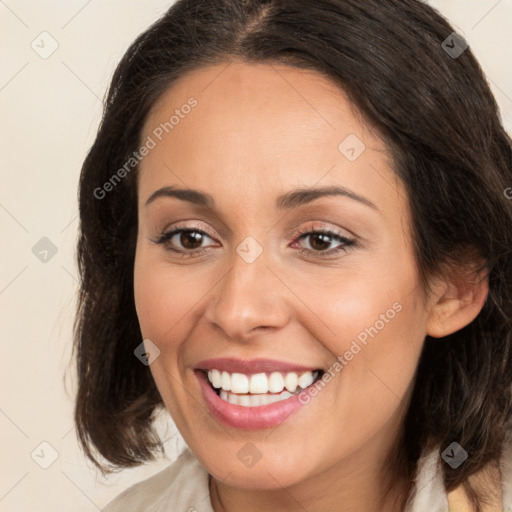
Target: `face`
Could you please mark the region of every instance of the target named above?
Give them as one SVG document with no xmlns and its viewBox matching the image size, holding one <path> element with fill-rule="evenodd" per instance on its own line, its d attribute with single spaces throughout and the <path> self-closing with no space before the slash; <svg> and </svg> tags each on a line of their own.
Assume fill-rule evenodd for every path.
<svg viewBox="0 0 512 512">
<path fill-rule="evenodd" d="M 233 62 L 192 71 L 161 97 L 146 121 L 142 137 L 150 148 L 140 165 L 138 179 L 138 236 L 134 272 L 135 303 L 143 337 L 160 350 L 150 369 L 167 408 L 190 449 L 214 477 L 238 488 L 271 489 L 301 484 L 334 471 L 373 471 L 385 458 L 401 425 L 426 331 L 427 317 L 411 244 L 409 212 L 403 188 L 397 180 L 385 145 L 356 111 L 342 90 L 317 73 L 280 65 Z M 320 191 L 336 186 L 338 192 L 326 196 Z M 193 189 L 197 194 L 176 193 L 176 189 Z"/>
</svg>

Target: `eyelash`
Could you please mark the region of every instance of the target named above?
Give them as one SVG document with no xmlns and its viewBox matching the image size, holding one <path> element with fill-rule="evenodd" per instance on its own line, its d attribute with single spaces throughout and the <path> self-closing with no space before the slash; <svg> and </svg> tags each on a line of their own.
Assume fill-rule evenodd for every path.
<svg viewBox="0 0 512 512">
<path fill-rule="evenodd" d="M 318 234 L 333 237 L 344 244 L 336 248 L 326 251 L 316 251 L 304 248 L 299 249 L 300 254 L 304 253 L 322 258 L 336 254 L 342 251 L 347 253 L 347 248 L 357 246 L 356 241 L 341 235 L 335 231 L 330 229 L 315 230 L 310 228 L 300 228 L 292 245 L 310 235 L 316 235 Z M 184 255 L 186 254 L 190 255 L 199 256 L 208 249 L 206 247 L 192 250 L 183 250 L 171 248 L 167 242 L 175 235 L 184 232 L 194 232 L 212 238 L 209 234 L 200 229 L 193 226 L 178 226 L 171 231 L 162 233 L 158 240 L 151 240 L 157 244 L 165 245 L 165 249 L 177 253 Z"/>
</svg>

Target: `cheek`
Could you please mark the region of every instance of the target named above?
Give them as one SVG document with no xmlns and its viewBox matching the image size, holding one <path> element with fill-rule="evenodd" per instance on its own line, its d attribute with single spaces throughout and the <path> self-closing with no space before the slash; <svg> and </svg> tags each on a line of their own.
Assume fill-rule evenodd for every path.
<svg viewBox="0 0 512 512">
<path fill-rule="evenodd" d="M 384 273 L 374 272 L 369 268 L 362 272 L 346 272 L 342 269 L 331 274 L 329 280 L 316 280 L 316 284 L 311 281 L 305 282 L 302 291 L 298 285 L 294 287 L 298 296 L 307 298 L 307 304 L 311 313 L 308 327 L 317 334 L 317 338 L 323 341 L 333 353 L 339 354 L 351 347 L 349 341 L 357 339 L 363 344 L 378 335 L 382 338 L 384 333 L 394 331 L 405 325 L 409 327 L 414 324 L 413 317 L 422 317 L 422 312 L 416 305 L 416 292 L 410 293 L 414 288 L 415 276 L 405 272 L 401 275 L 390 275 L 389 268 L 385 279 L 381 277 Z"/>
<path fill-rule="evenodd" d="M 324 287 L 323 292 L 308 296 L 314 302 L 307 302 L 312 310 L 320 312 L 321 322 L 316 317 L 311 319 L 308 328 L 332 355 L 331 371 L 334 376 L 329 384 L 330 391 L 321 391 L 324 409 L 329 411 L 329 421 L 322 426 L 324 438 L 336 439 L 342 431 L 346 441 L 338 441 L 338 449 L 324 455 L 327 459 L 345 454 L 374 437 L 378 431 L 396 423 L 406 404 L 424 339 L 423 316 L 421 308 L 416 307 L 416 296 L 412 294 L 410 285 L 399 280 L 381 281 L 377 287 L 369 276 L 367 280 L 361 277 L 352 286 L 346 278 L 344 285 Z M 312 451 L 321 449 L 313 439 Z"/>
<path fill-rule="evenodd" d="M 420 305 L 421 300 L 417 274 L 413 262 L 408 260 L 386 266 L 377 264 L 367 267 L 367 272 L 333 273 L 330 282 L 308 289 L 308 307 L 317 314 L 311 316 L 307 327 L 332 355 L 332 363 L 341 362 L 332 371 L 339 377 L 335 379 L 341 395 L 353 398 L 347 401 L 346 407 L 373 407 L 386 397 L 395 402 L 407 392 L 417 366 L 426 332 L 427 313 Z M 366 396 L 366 400 L 354 401 L 353 396 Z"/>
<path fill-rule="evenodd" d="M 145 338 L 156 339 L 160 339 L 166 318 L 164 311 L 168 308 L 164 305 L 172 295 L 165 285 L 161 277 L 155 269 L 139 260 L 140 261 L 136 261 L 134 275 L 134 297 L 136 309 L 142 333 Z M 173 305 L 169 304 L 174 311 Z"/>
<path fill-rule="evenodd" d="M 135 260 L 134 273 L 134 300 L 141 330 L 144 337 L 161 341 L 173 338 L 179 339 L 180 321 L 193 312 L 193 305 L 198 303 L 201 297 L 198 288 L 186 276 L 186 272 L 171 272 L 165 262 L 152 260 L 139 252 Z"/>
<path fill-rule="evenodd" d="M 150 369 L 158 389 L 171 415 L 180 422 L 180 412 L 176 409 L 177 399 L 181 392 L 181 386 L 175 387 L 176 379 L 169 379 L 169 373 L 175 376 L 180 374 L 180 365 L 182 345 L 181 341 L 187 336 L 185 331 L 187 315 L 191 313 L 193 306 L 199 299 L 194 292 L 194 287 L 180 283 L 180 274 L 183 280 L 183 273 L 170 272 L 168 265 L 161 261 L 156 261 L 142 249 L 137 251 L 134 266 L 134 297 L 137 314 L 142 336 L 156 344 L 160 351 L 160 355 L 151 365 Z"/>
</svg>

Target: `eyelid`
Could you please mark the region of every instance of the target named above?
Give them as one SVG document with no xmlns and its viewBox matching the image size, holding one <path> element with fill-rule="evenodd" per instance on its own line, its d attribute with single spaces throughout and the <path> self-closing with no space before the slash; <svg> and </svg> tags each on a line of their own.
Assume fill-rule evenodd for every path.
<svg viewBox="0 0 512 512">
<path fill-rule="evenodd" d="M 198 231 L 204 233 L 214 240 L 219 240 L 225 238 L 225 230 L 220 230 L 220 234 L 216 226 L 212 228 L 205 222 L 197 220 L 184 220 L 182 221 L 178 221 L 171 223 L 162 224 L 162 229 L 157 225 L 155 229 L 156 237 L 160 237 L 163 235 L 176 231 Z"/>
<path fill-rule="evenodd" d="M 340 236 L 353 239 L 359 239 L 359 237 L 349 230 L 325 221 L 301 221 L 300 223 L 296 223 L 285 231 L 285 238 L 297 238 L 302 235 L 311 231 L 320 230 L 333 231 Z M 177 223 L 168 225 L 162 229 L 157 230 L 158 236 L 177 230 L 197 230 L 205 233 L 214 240 L 218 238 L 219 236 L 211 231 L 209 227 L 206 227 L 199 221 L 190 220 L 192 221 L 178 221 Z M 224 233 L 220 233 L 220 238 L 225 237 Z"/>
<path fill-rule="evenodd" d="M 323 230 L 334 231 L 340 234 L 340 236 L 345 236 L 348 238 L 357 238 L 357 236 L 353 233 L 347 229 L 333 224 L 332 222 L 318 221 L 310 221 L 308 222 L 302 223 L 292 229 L 292 234 L 297 232 L 302 233 L 306 233 L 310 231 Z"/>
<path fill-rule="evenodd" d="M 182 230 L 199 231 L 203 232 L 211 238 L 216 240 L 217 236 L 208 228 L 200 224 L 193 224 L 198 221 L 182 221 L 184 222 L 179 222 L 175 224 L 170 225 L 161 230 L 157 231 L 159 236 L 175 231 Z M 190 224 L 186 223 L 190 222 Z"/>
</svg>

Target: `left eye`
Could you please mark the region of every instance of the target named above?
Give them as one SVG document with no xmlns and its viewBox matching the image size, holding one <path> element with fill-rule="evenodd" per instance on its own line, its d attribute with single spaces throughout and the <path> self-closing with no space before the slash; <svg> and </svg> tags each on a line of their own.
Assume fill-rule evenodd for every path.
<svg viewBox="0 0 512 512">
<path fill-rule="evenodd" d="M 297 240 L 309 240 L 309 244 L 310 248 L 302 249 L 311 252 L 321 252 L 330 254 L 342 250 L 346 247 L 353 245 L 354 241 L 331 231 L 325 231 L 315 230 L 302 234 Z M 339 247 L 326 251 L 332 243 L 337 240 L 339 243 Z"/>
</svg>

